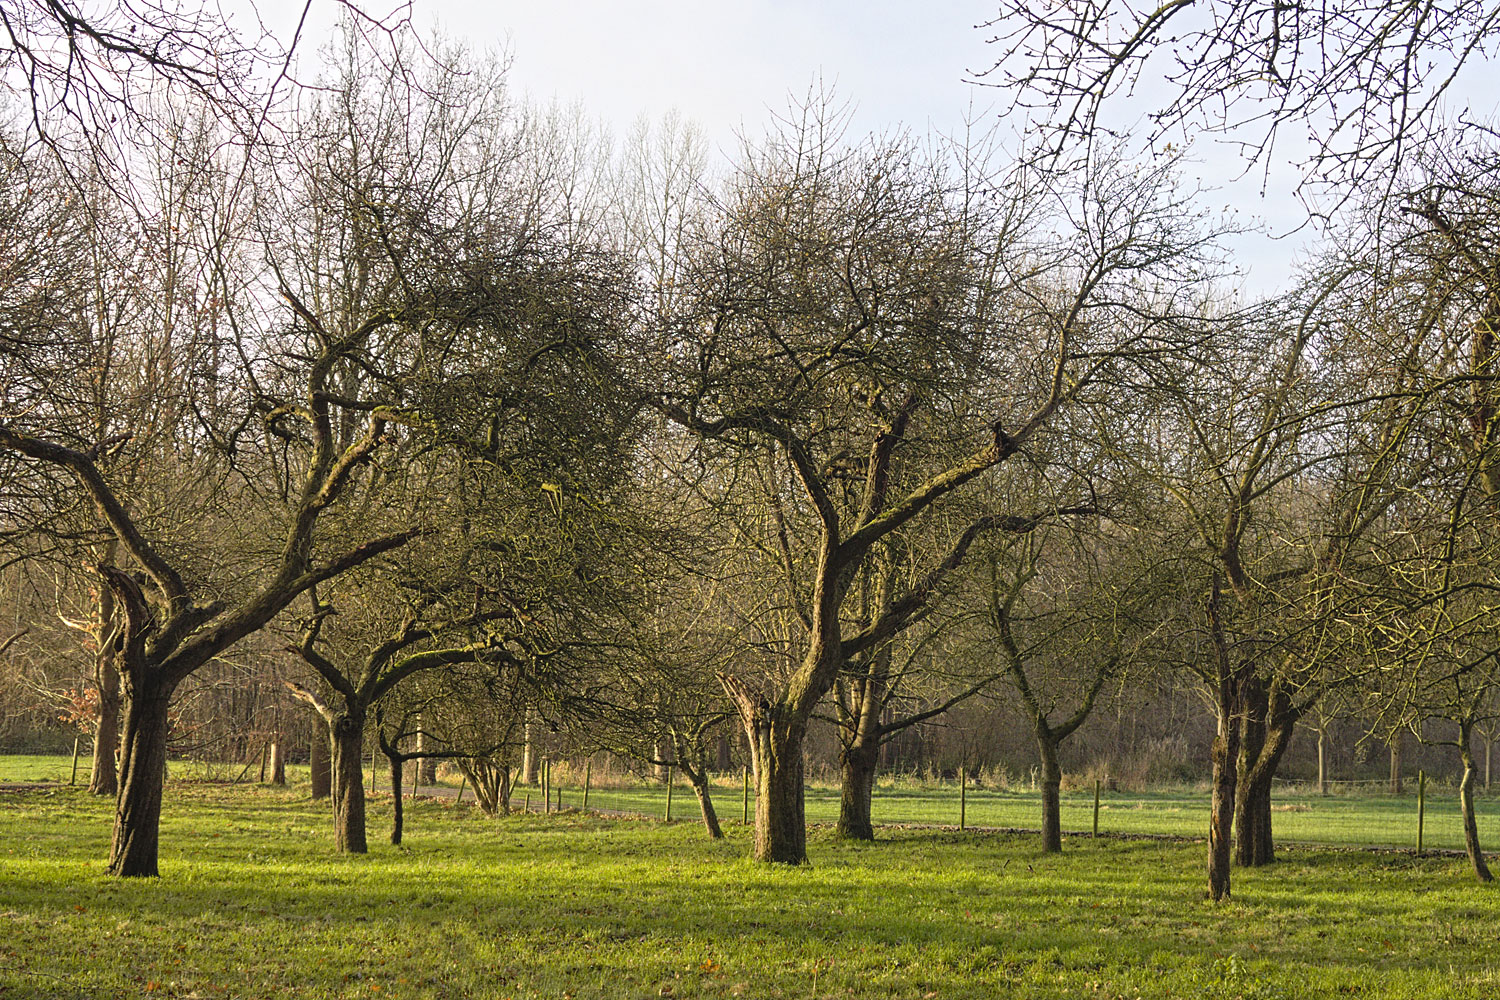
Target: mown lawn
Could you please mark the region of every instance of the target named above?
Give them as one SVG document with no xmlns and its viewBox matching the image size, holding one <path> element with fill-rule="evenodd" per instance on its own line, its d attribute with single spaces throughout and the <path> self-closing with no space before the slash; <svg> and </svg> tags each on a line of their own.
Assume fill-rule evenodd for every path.
<svg viewBox="0 0 1500 1000">
<path fill-rule="evenodd" d="M 811 866 L 792 870 L 747 861 L 747 834 L 735 824 L 726 843 L 710 844 L 696 824 L 535 815 L 491 820 L 454 803 L 418 802 L 402 850 L 383 844 L 388 802 L 374 805 L 370 856 L 334 857 L 325 805 L 307 802 L 303 791 L 176 782 L 168 788 L 160 880 L 117 880 L 102 874 L 113 806 L 68 788 L 0 794 L 0 997 L 912 997 L 1492 997 L 1500 995 L 1500 965 L 1492 945 L 1500 911 L 1497 889 L 1475 885 L 1461 861 L 1358 852 L 1292 851 L 1268 871 L 1236 872 L 1235 900 L 1217 906 L 1202 900 L 1203 845 L 1139 841 L 1072 841 L 1063 856 L 1042 857 L 1029 836 L 894 830 L 872 845 L 837 844 L 823 827 L 811 833 Z"/>
<path fill-rule="evenodd" d="M 1415 779 L 1404 796 L 1294 793 L 1278 790 L 1273 802 L 1277 843 L 1333 846 L 1415 848 L 1419 821 Z M 1104 791 L 1100 811 L 1100 831 L 1106 834 L 1141 834 L 1201 837 L 1207 830 L 1208 792 L 1180 789 L 1144 793 Z M 961 814 L 957 783 L 882 781 L 875 794 L 872 811 L 877 824 L 958 825 Z M 1040 826 L 1038 792 L 969 787 L 966 794 L 966 824 L 972 827 L 1036 830 Z M 1423 847 L 1434 850 L 1462 850 L 1463 838 L 1455 790 L 1432 782 L 1427 789 L 1423 831 Z M 660 818 L 665 815 L 665 788 L 653 782 L 590 788 L 588 807 Z M 71 774 L 70 756 L 0 756 L 0 782 L 67 782 Z M 1062 822 L 1064 831 L 1090 832 L 1093 821 L 1093 791 L 1073 789 L 1062 793 Z M 182 761 L 172 763 L 174 775 L 230 781 L 240 776 L 254 782 L 257 767 Z M 735 775 L 718 779 L 713 795 L 720 818 L 727 826 L 740 822 L 744 810 L 740 777 Z M 838 817 L 839 793 L 836 787 L 813 784 L 807 789 L 806 808 L 808 822 L 832 824 Z M 1480 795 L 1477 808 L 1482 843 L 1500 850 L 1500 796 Z M 688 786 L 678 783 L 673 795 L 673 819 L 696 817 L 697 804 Z M 558 779 L 565 806 L 578 807 L 582 800 L 582 776 L 572 775 Z M 542 810 L 541 791 L 534 788 L 517 788 L 513 807 Z M 307 785 L 306 765 L 287 769 L 293 786 Z M 86 756 L 80 760 L 77 782 L 87 785 L 90 761 Z M 383 765 L 376 785 L 382 794 L 388 787 Z M 458 786 L 457 777 L 447 780 L 450 787 Z"/>
<path fill-rule="evenodd" d="M 1273 802 L 1277 842 L 1347 846 L 1416 847 L 1418 808 L 1414 781 L 1412 793 L 1406 796 L 1278 794 Z M 1176 790 L 1149 793 L 1103 792 L 1099 826 L 1102 833 L 1202 837 L 1207 832 L 1208 792 Z M 957 785 L 933 784 L 877 788 L 871 810 L 876 823 L 959 825 L 960 799 Z M 969 788 L 963 812 L 968 826 L 1037 830 L 1040 826 L 1040 798 L 1037 792 Z M 1456 792 L 1432 784 L 1427 790 L 1423 828 L 1424 848 L 1462 850 L 1463 838 Z M 634 812 L 656 817 L 664 816 L 665 795 L 661 786 L 591 789 L 589 807 Z M 1090 789 L 1063 792 L 1061 816 L 1064 831 L 1089 832 L 1093 823 L 1093 794 Z M 810 823 L 834 823 L 838 817 L 839 791 L 834 787 L 813 785 L 807 790 L 806 811 Z M 1481 797 L 1477 808 L 1482 842 L 1500 849 L 1500 798 Z M 715 802 L 722 820 L 739 823 L 745 809 L 737 777 L 715 788 Z M 674 791 L 673 818 L 695 816 L 698 808 L 689 788 L 679 787 Z M 564 786 L 564 804 L 579 804 L 581 788 Z M 540 809 L 540 794 L 533 793 L 532 808 Z"/>
</svg>

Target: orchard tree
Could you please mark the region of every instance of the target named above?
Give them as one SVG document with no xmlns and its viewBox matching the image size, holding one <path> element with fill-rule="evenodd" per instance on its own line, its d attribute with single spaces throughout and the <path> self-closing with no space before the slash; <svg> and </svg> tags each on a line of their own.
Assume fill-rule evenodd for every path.
<svg viewBox="0 0 1500 1000">
<path fill-rule="evenodd" d="M 399 581 L 411 576 L 400 567 L 389 567 L 372 578 L 361 580 L 351 576 L 345 583 L 352 593 L 348 604 L 340 597 L 312 591 L 313 610 L 294 650 L 334 692 L 328 698 L 299 683 L 286 682 L 293 695 L 313 706 L 326 723 L 331 743 L 331 777 L 336 849 L 342 852 L 363 853 L 367 851 L 362 766 L 366 727 L 372 708 L 403 680 L 417 673 L 453 665 L 498 660 L 509 655 L 503 647 L 508 635 L 497 623 L 515 618 L 511 607 L 496 608 L 497 601 L 478 599 L 461 583 L 427 573 L 403 586 Z M 334 617 L 351 619 L 343 634 L 329 642 L 324 624 Z M 399 611 L 399 619 L 384 630 L 377 623 L 383 612 Z M 350 613 L 350 604 L 365 604 L 365 614 Z"/>
<path fill-rule="evenodd" d="M 1444 104 L 1486 73 L 1500 37 L 1500 6 L 1493 2 L 1396 5 L 1378 3 L 1288 6 L 1278 0 L 1221 0 L 1133 6 L 1116 0 L 1071 0 L 1044 8 L 1018 0 L 1001 0 L 996 17 L 986 24 L 1002 54 L 980 81 L 1006 90 L 1046 137 L 1040 150 L 1055 163 L 1111 136 L 1112 122 L 1125 120 L 1132 98 L 1148 94 L 1141 147 L 1151 149 L 1206 131 L 1238 146 L 1248 166 L 1269 166 L 1276 149 L 1290 146 L 1304 156 L 1302 187 L 1331 193 L 1334 208 L 1389 179 L 1392 169 L 1430 143 L 1453 145 L 1485 115 L 1443 115 Z"/>
<path fill-rule="evenodd" d="M 666 776 L 673 767 L 687 778 L 695 794 L 706 833 L 713 840 L 724 836 L 712 800 L 710 781 L 716 760 L 716 739 L 726 731 L 733 712 L 714 673 L 731 665 L 738 635 L 719 618 L 718 581 L 702 571 L 683 572 L 692 561 L 679 562 L 685 539 L 640 527 L 629 545 L 635 580 L 600 596 L 585 634 L 571 636 L 578 680 L 554 685 L 559 727 L 570 735 L 573 746 L 603 750 Z M 650 498 L 642 497 L 641 520 L 651 518 Z"/>
<path fill-rule="evenodd" d="M 454 89 L 462 76 L 438 71 L 420 87 L 398 72 L 339 89 L 296 122 L 296 140 L 282 150 L 247 149 L 245 161 L 225 162 L 232 145 L 200 161 L 188 261 L 199 308 L 186 318 L 202 356 L 182 390 L 192 403 L 170 433 L 146 438 L 143 427 L 120 421 L 101 439 L 91 411 L 54 392 L 50 372 L 72 368 L 94 344 L 60 345 L 12 379 L 0 445 L 35 476 L 68 486 L 54 496 L 93 507 L 99 533 L 116 541 L 123 564 L 98 569 L 120 610 L 118 647 L 129 700 L 112 872 L 154 875 L 168 703 L 181 681 L 233 644 L 264 626 L 300 594 L 424 533 L 426 525 L 388 522 L 371 506 L 395 472 L 371 468 L 381 454 L 413 440 L 393 428 L 422 423 L 415 413 L 423 340 L 469 331 L 495 299 L 494 256 L 478 256 L 517 204 L 509 198 L 502 209 L 480 195 L 511 193 L 504 174 L 459 160 L 497 111 L 491 91 L 474 100 Z M 107 459 L 140 433 L 176 475 L 144 486 L 115 474 Z M 243 178 L 266 171 L 260 200 L 241 200 Z M 418 156 L 403 137 L 420 125 L 427 141 Z M 349 44 L 346 67 L 359 64 L 359 44 Z M 427 397 L 459 395 L 430 388 Z"/>
<path fill-rule="evenodd" d="M 1203 622 L 1197 652 L 1186 651 L 1187 666 L 1202 679 L 1216 712 L 1209 868 L 1211 898 L 1228 897 L 1231 859 L 1247 866 L 1272 862 L 1270 786 L 1298 722 L 1330 691 L 1353 681 L 1363 604 L 1359 575 L 1369 564 L 1392 505 L 1419 474 L 1408 434 L 1416 403 L 1383 355 L 1361 338 L 1380 318 L 1358 307 L 1353 268 L 1336 267 L 1314 272 L 1296 295 L 1216 318 L 1206 313 L 1209 329 L 1193 363 L 1161 371 L 1150 415 L 1144 414 L 1113 451 L 1135 465 L 1148 501 L 1137 516 L 1155 521 L 1176 551 L 1186 589 L 1203 595 L 1198 611 L 1177 614 Z"/>
<path fill-rule="evenodd" d="M 329 375 L 339 361 L 396 318 L 389 306 L 338 332 L 306 330 L 297 355 L 278 356 L 264 335 L 277 314 L 265 310 L 254 241 L 231 191 L 245 165 L 212 158 L 197 165 L 194 225 L 183 280 L 201 306 L 183 319 L 182 337 L 203 354 L 179 392 L 193 400 L 160 427 L 132 421 L 130 407 L 117 408 L 101 435 L 97 409 L 85 395 L 58 392 L 58 372 L 81 369 L 100 345 L 89 335 L 51 344 L 7 380 L 7 417 L 0 425 L 0 446 L 33 477 L 45 478 L 52 487 L 33 516 L 45 528 L 65 505 L 92 511 L 92 531 L 118 553 L 118 561 L 99 563 L 97 570 L 118 611 L 114 644 L 127 697 L 119 798 L 109 870 L 122 875 L 155 875 L 169 700 L 183 680 L 236 642 L 264 626 L 300 593 L 414 537 L 412 528 L 370 533 L 335 548 L 316 534 L 324 513 L 338 506 L 385 440 L 389 414 L 370 401 L 350 409 L 329 398 Z M 255 496 L 253 476 L 269 463 L 280 463 L 289 488 L 233 515 L 282 536 L 278 547 L 215 548 L 213 539 L 234 547 L 241 541 L 220 516 Z M 156 468 L 173 467 L 174 479 L 123 476 L 114 458 L 138 437 Z M 269 430 L 290 417 L 303 428 L 277 455 L 255 426 Z M 56 311 L 72 312 L 72 301 L 55 294 L 39 303 L 38 324 L 50 323 Z M 274 363 L 284 376 L 273 391 L 262 377 Z M 355 418 L 336 422 L 341 411 Z"/>
<path fill-rule="evenodd" d="M 905 629 L 980 536 L 1017 512 L 988 513 L 954 530 L 904 597 L 867 628 L 846 631 L 851 583 L 877 547 L 897 540 L 921 517 L 1021 452 L 1114 362 L 1169 349 L 1154 317 L 1173 309 L 1182 275 L 1197 274 L 1204 242 L 1169 189 L 1170 169 L 1116 172 L 1102 166 L 1065 189 L 1028 188 L 1024 171 L 1001 184 L 958 153 L 960 177 L 946 178 L 943 162 L 900 144 L 841 145 L 837 118 L 809 107 L 745 157 L 687 246 L 686 291 L 659 325 L 655 404 L 670 420 L 702 439 L 705 461 L 728 468 L 752 457 L 770 471 L 787 515 L 806 526 L 786 536 L 811 542 L 794 560 L 792 664 L 786 673 L 757 678 L 726 670 L 721 681 L 739 710 L 755 761 L 758 786 L 755 856 L 763 861 L 805 861 L 802 748 L 809 720 L 847 662 Z"/>
<path fill-rule="evenodd" d="M 942 515 L 927 519 L 927 538 L 916 530 L 876 548 L 851 584 L 849 624 L 854 631 L 863 632 L 916 598 L 921 604 L 898 635 L 856 654 L 840 671 L 833 693 L 840 745 L 840 813 L 835 829 L 840 838 L 873 840 L 872 799 L 881 746 L 913 727 L 932 722 L 972 698 L 988 692 L 1007 671 L 986 657 L 973 664 L 955 665 L 939 662 L 942 639 L 961 629 L 967 594 L 953 587 L 923 596 L 918 589 L 928 584 L 919 571 L 932 554 L 913 550 L 916 545 L 942 545 L 953 525 L 984 524 L 988 535 L 1024 538 L 1049 521 L 1091 513 L 1098 509 L 1091 503 L 1047 507 L 1046 501 L 1032 498 L 1033 513 L 994 517 L 986 514 L 984 500 L 971 498 L 965 508 L 953 503 Z"/>
<path fill-rule="evenodd" d="M 1498 654 L 1493 541 L 1500 500 L 1500 451 L 1497 447 L 1496 328 L 1500 323 L 1500 219 L 1495 195 L 1500 189 L 1500 158 L 1490 146 L 1426 153 L 1404 198 L 1404 225 L 1386 253 L 1369 260 L 1371 296 L 1380 312 L 1395 319 L 1389 326 L 1413 398 L 1421 403 L 1409 435 L 1428 457 L 1409 499 L 1395 508 L 1391 535 L 1370 575 L 1375 596 L 1366 626 L 1372 656 L 1382 665 L 1372 685 L 1387 731 L 1397 734 L 1403 725 L 1424 742 L 1452 746 L 1461 760 L 1460 803 L 1467 853 L 1479 881 L 1492 879 L 1479 843 L 1474 803 L 1477 774 L 1473 740 L 1494 719 Z"/>
<path fill-rule="evenodd" d="M 1460 761 L 1459 806 L 1466 852 L 1478 882 L 1493 881 L 1481 846 L 1475 804 L 1478 770 L 1474 749 L 1475 731 L 1500 716 L 1496 695 L 1500 690 L 1500 638 L 1495 627 L 1500 611 L 1490 594 L 1493 589 L 1493 548 L 1490 516 L 1459 517 L 1426 534 L 1427 546 L 1412 546 L 1405 559 L 1391 566 L 1386 605 L 1371 653 L 1384 672 L 1397 678 L 1380 692 L 1380 707 L 1387 727 L 1404 726 L 1423 744 L 1453 748 Z"/>
<path fill-rule="evenodd" d="M 1149 624 L 1165 583 L 1154 564 L 1155 548 L 1141 543 L 1142 533 L 1095 516 L 1072 517 L 1014 538 L 1000 538 L 983 553 L 976 575 L 982 577 L 985 605 L 981 620 L 987 645 L 993 647 L 1031 725 L 1040 764 L 1043 852 L 1062 850 L 1060 811 L 1061 747 L 1090 717 L 1108 683 L 1120 681 L 1137 663 L 1141 649 L 1153 641 L 1157 632 Z"/>
</svg>

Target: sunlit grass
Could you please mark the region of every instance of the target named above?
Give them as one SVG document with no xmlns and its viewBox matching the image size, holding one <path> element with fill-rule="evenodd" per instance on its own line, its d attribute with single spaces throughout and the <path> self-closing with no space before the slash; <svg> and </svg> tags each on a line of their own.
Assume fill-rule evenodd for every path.
<svg viewBox="0 0 1500 1000">
<path fill-rule="evenodd" d="M 389 802 L 377 799 L 371 815 L 371 855 L 336 857 L 325 804 L 307 802 L 304 791 L 175 782 L 168 788 L 160 880 L 117 880 L 103 875 L 112 805 L 72 788 L 4 794 L 0 804 L 0 997 L 510 997 L 1298 997 L 1348 994 L 1370 997 L 1492 997 L 1500 993 L 1500 966 L 1489 957 L 1500 896 L 1472 881 L 1461 861 L 1354 852 L 1292 851 L 1268 870 L 1235 872 L 1235 901 L 1217 906 L 1203 900 L 1203 846 L 1155 841 L 1072 840 L 1063 856 L 1041 856 L 1030 836 L 887 829 L 877 844 L 841 844 L 823 827 L 811 833 L 811 866 L 792 870 L 748 861 L 748 832 L 731 822 L 727 843 L 709 843 L 695 824 L 533 815 L 491 820 L 450 802 L 417 802 L 402 850 L 383 843 Z"/>
<path fill-rule="evenodd" d="M 1276 795 L 1273 822 L 1278 843 L 1338 846 L 1416 847 L 1419 805 L 1414 791 L 1407 796 L 1321 796 L 1305 793 Z M 1038 792 L 968 788 L 961 806 L 957 783 L 877 788 L 871 806 L 875 823 L 959 826 L 961 815 L 967 826 L 1029 831 L 1040 827 L 1040 796 Z M 1209 803 L 1206 791 L 1177 790 L 1148 793 L 1101 792 L 1099 829 L 1102 834 L 1155 835 L 1202 838 L 1207 832 Z M 1434 850 L 1459 850 L 1464 846 L 1456 793 L 1432 785 L 1427 791 L 1423 821 L 1423 847 Z M 667 795 L 659 784 L 590 789 L 589 807 L 664 818 Z M 1083 834 L 1093 832 L 1093 790 L 1072 790 L 1062 794 L 1061 815 L 1063 830 Z M 810 823 L 834 823 L 839 815 L 839 791 L 834 787 L 813 784 L 806 792 L 806 814 Z M 713 794 L 720 819 L 739 823 L 747 811 L 738 777 L 719 782 Z M 1500 799 L 1482 797 L 1477 804 L 1482 842 L 1500 847 Z M 679 785 L 673 794 L 673 818 L 696 817 L 697 805 L 689 788 Z M 583 791 L 575 785 L 564 785 L 564 804 L 580 805 Z M 542 808 L 540 792 L 519 790 L 516 806 L 530 793 L 534 810 Z"/>
<path fill-rule="evenodd" d="M 1359 847 L 1415 848 L 1419 812 L 1414 781 L 1407 795 L 1318 795 L 1304 791 L 1276 794 L 1273 819 L 1277 843 Z M 1207 829 L 1208 794 L 1200 790 L 1168 790 L 1150 793 L 1102 792 L 1098 826 L 1102 834 L 1202 837 Z M 875 823 L 959 826 L 961 809 L 957 782 L 883 782 L 874 795 L 873 812 Z M 1031 789 L 1003 790 L 968 787 L 962 812 L 966 826 L 1030 831 L 1040 827 L 1040 794 Z M 665 786 L 654 782 L 602 780 L 589 787 L 588 808 L 658 818 L 666 816 Z M 1464 842 L 1455 791 L 1435 783 L 1428 786 L 1423 820 L 1423 847 L 1433 850 L 1461 850 Z M 69 781 L 71 756 L 0 756 L 0 782 Z M 259 766 L 181 761 L 171 764 L 174 777 L 255 783 Z M 739 774 L 717 778 L 712 795 L 720 818 L 726 826 L 741 822 L 747 811 Z M 1093 829 L 1093 791 L 1073 789 L 1062 794 L 1062 824 L 1065 831 L 1088 834 Z M 809 823 L 834 823 L 839 813 L 838 788 L 814 783 L 807 790 L 806 810 Z M 1480 796 L 1477 807 L 1482 843 L 1500 849 L 1500 797 Z M 679 778 L 673 793 L 672 818 L 689 820 L 699 814 L 690 788 Z M 583 802 L 583 776 L 560 773 L 557 783 L 567 807 L 578 808 Z M 543 811 L 541 789 L 517 787 L 513 808 Z M 290 786 L 305 788 L 309 780 L 306 765 L 288 767 Z M 80 759 L 77 784 L 87 785 L 90 762 L 86 755 Z M 377 796 L 388 789 L 383 766 L 375 786 Z M 444 780 L 451 789 L 460 783 L 456 776 Z"/>
</svg>

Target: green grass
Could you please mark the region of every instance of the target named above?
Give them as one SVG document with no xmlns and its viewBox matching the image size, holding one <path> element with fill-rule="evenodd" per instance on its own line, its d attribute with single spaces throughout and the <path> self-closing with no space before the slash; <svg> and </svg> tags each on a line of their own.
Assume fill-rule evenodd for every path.
<svg viewBox="0 0 1500 1000">
<path fill-rule="evenodd" d="M 1327 846 L 1415 848 L 1418 816 L 1414 781 L 1406 796 L 1279 793 L 1274 802 L 1274 826 L 1277 843 Z M 1176 790 L 1148 793 L 1103 793 L 1099 828 L 1106 834 L 1145 834 L 1190 837 L 1205 836 L 1209 795 L 1204 791 Z M 899 783 L 885 780 L 876 791 L 872 811 L 876 824 L 958 825 L 960 808 L 957 783 Z M 1036 829 L 1040 826 L 1038 792 L 970 788 L 967 793 L 966 825 L 1007 829 Z M 1429 784 L 1423 821 L 1423 847 L 1434 850 L 1462 850 L 1463 842 L 1456 794 L 1451 788 Z M 666 790 L 658 783 L 637 783 L 619 787 L 595 787 L 590 789 L 589 808 L 663 817 Z M 0 756 L 0 782 L 67 781 L 71 771 L 70 756 Z M 259 770 L 238 765 L 173 762 L 174 776 L 230 781 L 242 775 L 253 782 Z M 1062 821 L 1064 831 L 1089 831 L 1092 827 L 1092 790 L 1063 792 Z M 838 788 L 815 784 L 807 789 L 806 812 L 809 823 L 832 823 L 838 818 Z M 715 805 L 725 824 L 739 821 L 743 811 L 740 777 L 728 775 L 715 785 Z M 1500 797 L 1480 796 L 1477 809 L 1482 843 L 1500 850 Z M 679 783 L 673 794 L 673 818 L 695 817 L 698 808 L 689 787 Z M 581 778 L 560 780 L 565 805 L 578 806 L 582 798 Z M 533 810 L 542 810 L 539 789 L 517 788 L 513 805 L 520 809 L 529 794 Z M 293 787 L 308 783 L 306 765 L 287 768 Z M 90 760 L 81 757 L 77 782 L 87 785 Z M 388 788 L 382 766 L 379 790 Z"/>
<path fill-rule="evenodd" d="M 1416 794 L 1404 796 L 1318 796 L 1314 794 L 1279 794 L 1273 802 L 1275 832 L 1278 843 L 1335 846 L 1415 847 L 1418 819 Z M 1169 791 L 1150 793 L 1102 793 L 1100 813 L 1100 832 L 1204 837 L 1208 823 L 1207 792 Z M 958 826 L 961 813 L 957 784 L 877 788 L 871 808 L 876 824 L 930 824 Z M 969 788 L 965 811 L 967 826 L 1036 830 L 1040 825 L 1040 793 Z M 1429 785 L 1423 823 L 1423 847 L 1435 850 L 1461 850 L 1463 842 L 1456 792 Z M 665 793 L 660 785 L 644 785 L 621 789 L 591 789 L 589 807 L 660 817 L 664 815 Z M 1061 816 L 1064 831 L 1082 832 L 1092 830 L 1093 796 L 1091 791 L 1063 792 Z M 810 823 L 834 823 L 838 817 L 839 789 L 814 785 L 807 788 L 806 813 Z M 1500 798 L 1480 798 L 1477 809 L 1482 842 L 1500 848 Z M 740 782 L 737 777 L 715 788 L 715 803 L 722 820 L 738 821 L 744 812 Z M 696 803 L 688 787 L 677 787 L 673 797 L 674 817 L 696 815 Z M 581 798 L 580 788 L 564 786 L 564 802 L 577 805 Z M 540 794 L 533 793 L 534 808 L 540 808 Z"/>
<path fill-rule="evenodd" d="M 312 805 L 301 791 L 177 782 L 169 786 L 164 819 L 161 880 L 117 880 L 103 875 L 112 806 L 72 788 L 0 793 L 0 997 L 573 997 L 937 998 L 942 997 L 1493 997 L 1500 993 L 1500 964 L 1490 948 L 1500 906 L 1497 889 L 1475 885 L 1460 861 L 1357 852 L 1291 851 L 1268 870 L 1236 871 L 1234 901 L 1216 906 L 1203 900 L 1203 845 L 1144 841 L 1077 841 L 1061 856 L 1041 856 L 1029 836 L 890 830 L 876 844 L 842 844 L 818 827 L 810 837 L 811 866 L 795 869 L 751 863 L 745 829 L 731 824 L 727 843 L 709 843 L 695 824 L 529 815 L 492 820 L 450 802 L 417 802 L 404 849 L 383 844 L 388 803 L 376 802 L 371 816 L 372 854 L 336 857 L 325 804 Z"/>
<path fill-rule="evenodd" d="M 0 784 L 20 782 L 68 782 L 73 775 L 71 755 L 0 755 Z M 79 784 L 86 786 L 91 772 L 91 758 L 89 749 L 85 747 L 78 757 L 76 779 Z"/>
</svg>

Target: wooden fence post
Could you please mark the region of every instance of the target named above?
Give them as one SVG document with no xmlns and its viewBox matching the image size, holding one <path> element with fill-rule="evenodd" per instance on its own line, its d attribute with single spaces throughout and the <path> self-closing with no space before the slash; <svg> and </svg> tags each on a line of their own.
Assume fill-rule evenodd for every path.
<svg viewBox="0 0 1500 1000">
<path fill-rule="evenodd" d="M 80 737 L 75 736 L 75 742 L 73 750 L 72 771 L 69 782 L 70 786 L 75 785 L 78 767 L 78 763 L 80 748 Z"/>
<path fill-rule="evenodd" d="M 666 786 L 665 822 L 670 823 L 672 818 L 671 814 L 673 783 L 673 766 L 669 763 L 666 768 Z"/>
<path fill-rule="evenodd" d="M 1099 830 L 1100 792 L 1101 782 L 1096 777 L 1094 792 L 1092 837 L 1097 838 Z"/>
<path fill-rule="evenodd" d="M 750 783 L 749 769 L 747 765 L 742 768 L 743 789 L 742 806 L 742 825 L 748 825 L 749 821 Z"/>
<path fill-rule="evenodd" d="M 966 830 L 966 771 L 965 767 L 961 765 L 959 770 L 960 790 L 960 820 L 959 827 L 961 831 Z"/>
<path fill-rule="evenodd" d="M 1419 857 L 1423 852 L 1423 843 L 1425 812 L 1425 770 L 1419 770 L 1418 809 L 1417 841 L 1416 852 Z"/>
<path fill-rule="evenodd" d="M 582 801 L 582 809 L 587 812 L 591 781 L 592 757 L 586 763 L 585 777 Z"/>
</svg>

